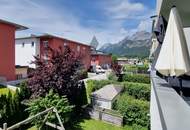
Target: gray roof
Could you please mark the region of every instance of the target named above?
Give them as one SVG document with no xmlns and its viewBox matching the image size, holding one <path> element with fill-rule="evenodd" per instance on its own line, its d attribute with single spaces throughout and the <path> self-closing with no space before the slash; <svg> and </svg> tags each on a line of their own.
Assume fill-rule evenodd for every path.
<svg viewBox="0 0 190 130">
<path fill-rule="evenodd" d="M 0 19 L 0 23 L 8 24 L 16 27 L 16 30 L 25 30 L 29 28 L 26 27 L 21 25 L 11 22 L 4 20 Z"/>
<path fill-rule="evenodd" d="M 112 101 L 123 89 L 123 87 L 122 86 L 110 84 L 111 85 L 107 85 L 100 89 L 92 93 L 92 97 L 103 99 Z"/>
</svg>

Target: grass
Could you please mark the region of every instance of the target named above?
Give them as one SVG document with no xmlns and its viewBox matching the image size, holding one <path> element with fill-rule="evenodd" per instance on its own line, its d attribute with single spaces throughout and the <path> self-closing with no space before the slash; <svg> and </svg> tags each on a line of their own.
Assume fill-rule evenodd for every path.
<svg viewBox="0 0 190 130">
<path fill-rule="evenodd" d="M 85 120 L 81 120 L 79 123 L 75 124 L 75 126 L 67 128 L 65 129 L 68 130 L 148 130 L 145 128 L 135 128 L 130 126 L 118 127 L 104 122 L 91 119 L 83 119 Z M 26 130 L 39 130 L 35 127 L 36 126 L 32 127 Z"/>
<path fill-rule="evenodd" d="M 0 95 L 4 94 L 8 94 L 9 90 L 12 94 L 13 93 L 15 92 L 7 88 L 3 87 L 0 86 Z"/>
<path fill-rule="evenodd" d="M 91 119 L 85 119 L 83 120 L 74 126 L 74 127 L 66 129 L 67 130 L 138 130 L 136 129 L 135 129 L 129 126 L 119 127 L 109 124 L 104 122 Z M 145 128 L 141 128 L 143 129 L 137 129 L 140 130 L 148 130 Z"/>
<path fill-rule="evenodd" d="M 34 126 L 28 129 L 26 130 L 39 130 Z"/>
</svg>

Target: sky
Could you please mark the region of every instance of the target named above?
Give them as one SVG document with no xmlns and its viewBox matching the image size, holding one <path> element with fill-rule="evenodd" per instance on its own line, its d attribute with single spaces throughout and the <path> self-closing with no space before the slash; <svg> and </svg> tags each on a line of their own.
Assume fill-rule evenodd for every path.
<svg viewBox="0 0 190 130">
<path fill-rule="evenodd" d="M 29 27 L 29 29 L 24 31 L 20 31 L 16 32 L 16 37 L 20 37 L 29 36 L 32 34 L 36 34 L 38 35 L 46 33 L 55 35 L 89 44 L 91 40 L 94 35 L 96 36 L 100 44 L 100 46 L 106 43 L 116 43 L 121 40 L 125 37 L 133 34 L 138 31 L 151 31 L 151 21 L 150 16 L 155 15 L 155 6 L 156 0 L 0 0 L 0 19 L 9 20 L 7 21 L 13 22 Z"/>
</svg>

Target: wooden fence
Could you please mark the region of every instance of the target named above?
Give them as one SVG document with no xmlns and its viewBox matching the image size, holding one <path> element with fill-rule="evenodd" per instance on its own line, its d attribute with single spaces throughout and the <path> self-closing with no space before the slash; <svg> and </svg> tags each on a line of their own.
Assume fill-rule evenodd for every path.
<svg viewBox="0 0 190 130">
<path fill-rule="evenodd" d="M 44 119 L 43 122 L 40 127 L 39 130 L 41 130 L 41 129 L 43 126 L 45 124 L 58 130 L 65 130 L 65 129 L 62 122 L 60 117 L 58 113 L 56 108 L 52 107 L 53 108 L 46 109 L 46 110 L 39 113 L 26 119 L 27 120 L 24 120 L 12 126 L 8 127 L 7 128 L 7 123 L 4 123 L 3 125 L 3 129 L 1 127 L 0 130 L 12 130 L 13 130 L 20 127 L 21 126 L 29 123 L 33 121 L 33 119 L 34 119 L 40 116 L 47 114 Z M 60 126 L 58 126 L 55 124 L 48 122 L 47 121 L 47 120 L 51 113 L 55 113 L 56 116 L 58 120 Z"/>
</svg>

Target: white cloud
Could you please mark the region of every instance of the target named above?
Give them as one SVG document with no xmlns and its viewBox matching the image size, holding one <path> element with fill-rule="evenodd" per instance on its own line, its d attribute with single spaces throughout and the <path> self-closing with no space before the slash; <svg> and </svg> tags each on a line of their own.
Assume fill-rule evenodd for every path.
<svg viewBox="0 0 190 130">
<path fill-rule="evenodd" d="M 150 33 L 152 25 L 151 22 L 151 20 L 142 20 L 139 25 L 138 24 L 137 30 L 142 31 L 149 31 Z"/>
<path fill-rule="evenodd" d="M 17 32 L 17 36 L 21 37 L 22 36 L 30 35 L 31 33 L 35 34 L 46 33 L 54 34 L 85 43 L 89 43 L 94 34 L 98 38 L 99 42 L 103 44 L 104 43 L 111 42 L 115 43 L 122 39 L 127 35 L 131 34 L 135 32 L 137 28 L 129 30 L 123 29 L 123 21 L 110 21 L 108 28 L 91 28 L 85 27 L 80 25 L 80 20 L 78 16 L 74 16 L 70 11 L 63 9 L 60 11 L 56 10 L 54 6 L 42 5 L 30 0 L 0 0 L 0 19 L 3 19 L 25 25 L 31 29 Z M 111 10 L 107 10 L 108 13 L 114 13 L 109 16 L 110 17 L 114 16 L 116 18 L 133 17 L 139 14 L 136 12 L 141 12 L 141 10 L 146 10 L 143 4 L 139 3 L 131 3 L 127 0 L 114 0 L 116 1 L 121 1 L 116 4 L 112 3 L 109 8 L 115 7 Z M 146 29 L 146 24 L 142 22 L 139 26 L 138 29 L 142 29 Z"/>
<path fill-rule="evenodd" d="M 139 19 L 145 16 L 144 15 L 142 12 L 146 12 L 148 10 L 146 6 L 141 3 L 137 2 L 135 2 L 133 3 L 128 0 L 113 0 L 110 7 L 109 5 L 106 9 L 108 11 L 108 15 L 111 15 L 113 19 Z"/>
</svg>

